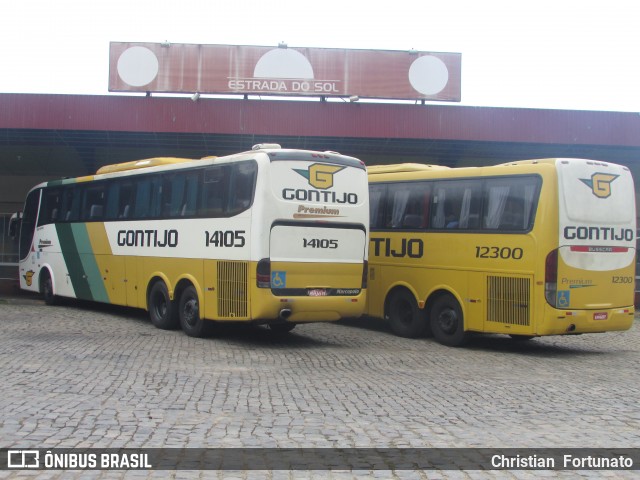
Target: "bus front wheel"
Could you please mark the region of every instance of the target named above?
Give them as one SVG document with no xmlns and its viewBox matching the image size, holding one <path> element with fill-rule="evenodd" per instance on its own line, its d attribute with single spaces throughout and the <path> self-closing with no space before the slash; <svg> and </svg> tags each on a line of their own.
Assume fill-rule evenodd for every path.
<svg viewBox="0 0 640 480">
<path fill-rule="evenodd" d="M 179 304 L 179 316 L 182 329 L 187 335 L 194 337 L 204 337 L 207 333 L 207 322 L 201 318 L 199 307 L 199 302 L 196 289 L 192 286 L 188 286 L 182 293 Z"/>
<path fill-rule="evenodd" d="M 398 336 L 408 338 L 414 338 L 418 337 L 424 333 L 426 326 L 424 318 L 420 309 L 419 309 L 414 297 L 411 293 L 405 290 L 398 290 L 392 293 L 389 299 L 388 308 L 388 316 L 392 331 Z"/>
<path fill-rule="evenodd" d="M 41 290 L 42 294 L 45 304 L 50 305 L 55 305 L 57 302 L 57 297 L 54 292 L 53 283 L 50 274 L 48 270 L 43 270 L 41 273 Z"/>
<path fill-rule="evenodd" d="M 170 300 L 169 293 L 166 286 L 163 281 L 157 281 L 152 287 L 149 293 L 148 302 L 148 307 L 151 321 L 154 326 L 160 329 L 174 329 L 178 327 L 178 318 L 175 309 L 175 303 Z"/>
<path fill-rule="evenodd" d="M 444 345 L 455 347 L 464 345 L 468 339 L 468 335 L 464 330 L 464 321 L 462 311 L 460 306 L 456 299 L 452 296 L 447 294 L 439 297 L 434 302 L 430 312 L 430 321 L 431 329 L 436 340 L 440 343 Z"/>
</svg>

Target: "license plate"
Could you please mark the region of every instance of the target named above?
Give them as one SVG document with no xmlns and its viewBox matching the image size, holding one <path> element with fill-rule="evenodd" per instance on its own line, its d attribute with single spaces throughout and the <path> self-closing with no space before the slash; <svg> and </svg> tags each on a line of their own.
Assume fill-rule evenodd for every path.
<svg viewBox="0 0 640 480">
<path fill-rule="evenodd" d="M 328 294 L 326 289 L 309 289 L 308 292 L 308 296 L 316 297 L 327 296 Z"/>
<path fill-rule="evenodd" d="M 595 320 L 607 320 L 608 318 L 608 313 L 606 312 L 596 312 L 598 313 L 594 313 L 593 318 Z"/>
</svg>

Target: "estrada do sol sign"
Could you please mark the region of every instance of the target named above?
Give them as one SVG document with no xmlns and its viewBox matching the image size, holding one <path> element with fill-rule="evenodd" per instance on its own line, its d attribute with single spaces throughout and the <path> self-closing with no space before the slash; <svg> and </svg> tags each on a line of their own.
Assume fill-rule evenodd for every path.
<svg viewBox="0 0 640 480">
<path fill-rule="evenodd" d="M 252 46 L 176 44 L 162 43 L 125 43 L 111 42 L 110 47 L 109 91 L 128 91 L 178 93 L 243 94 L 297 96 L 356 96 L 364 98 L 397 99 L 424 99 L 442 101 L 461 101 L 461 57 L 460 53 L 307 48 Z"/>
</svg>

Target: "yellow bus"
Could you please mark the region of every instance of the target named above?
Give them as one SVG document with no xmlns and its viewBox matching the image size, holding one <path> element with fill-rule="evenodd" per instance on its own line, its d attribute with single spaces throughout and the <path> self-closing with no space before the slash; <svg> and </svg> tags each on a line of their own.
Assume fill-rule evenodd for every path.
<svg viewBox="0 0 640 480">
<path fill-rule="evenodd" d="M 274 331 L 289 331 L 298 323 L 331 320 L 362 315 L 365 305 L 367 246 L 369 214 L 366 167 L 361 160 L 331 152 L 282 149 L 276 144 L 257 145 L 250 151 L 225 157 L 199 159 L 155 158 L 102 167 L 95 175 L 40 184 L 28 193 L 21 221 L 19 274 L 21 289 L 42 293 L 49 305 L 64 296 L 147 309 L 155 327 L 166 329 L 181 327 L 188 336 L 204 336 L 211 321 L 247 321 L 269 325 Z"/>
<path fill-rule="evenodd" d="M 452 168 L 415 164 L 405 164 L 368 167 L 371 205 L 367 315 L 387 319 L 395 334 L 409 338 L 431 333 L 439 343 L 451 346 L 464 345 L 471 332 L 507 334 L 516 339 L 529 339 L 537 336 L 602 332 L 630 329 L 634 316 L 634 284 L 636 215 L 633 179 L 628 168 L 610 163 L 580 159 L 540 159 L 484 167 Z"/>
</svg>

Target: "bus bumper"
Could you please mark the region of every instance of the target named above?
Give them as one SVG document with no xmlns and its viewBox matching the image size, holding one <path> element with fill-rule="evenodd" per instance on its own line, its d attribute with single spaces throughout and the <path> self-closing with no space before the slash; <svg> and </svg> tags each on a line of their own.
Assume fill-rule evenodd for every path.
<svg viewBox="0 0 640 480">
<path fill-rule="evenodd" d="M 600 310 L 554 310 L 552 315 L 547 316 L 548 319 L 542 332 L 538 332 L 539 335 L 577 334 L 586 333 L 600 333 L 610 331 L 622 331 L 630 329 L 633 324 L 635 310 L 633 306 L 628 307 Z"/>
<path fill-rule="evenodd" d="M 366 294 L 363 290 L 359 295 L 351 296 L 313 297 L 299 296 L 277 297 L 269 294 L 270 300 L 254 307 L 252 318 L 256 320 L 267 320 L 285 319 L 289 322 L 296 323 L 332 321 L 336 321 L 345 318 L 361 317 L 366 306 Z M 287 312 L 284 316 L 282 311 Z"/>
</svg>

